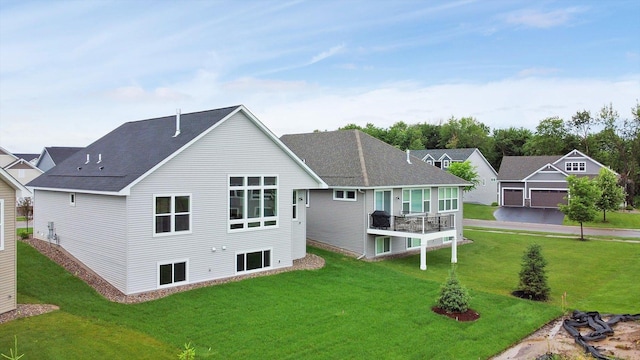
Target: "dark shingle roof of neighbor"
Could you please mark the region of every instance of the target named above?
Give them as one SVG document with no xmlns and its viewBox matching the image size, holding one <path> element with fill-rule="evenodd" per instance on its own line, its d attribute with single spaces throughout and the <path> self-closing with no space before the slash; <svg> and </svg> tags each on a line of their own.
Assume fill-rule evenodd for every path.
<svg viewBox="0 0 640 360">
<path fill-rule="evenodd" d="M 185 114 L 180 115 L 180 135 L 173 137 L 176 131 L 176 115 L 125 123 L 80 151 L 78 151 L 49 171 L 30 182 L 28 186 L 44 188 L 54 188 L 108 192 L 116 192 L 123 189 L 155 166 L 180 149 L 196 137 L 236 110 L 239 106 Z M 85 165 L 88 153 L 91 161 Z M 100 155 L 101 162 L 97 163 Z"/>
<path fill-rule="evenodd" d="M 12 154 L 18 158 L 23 159 L 27 161 L 31 161 L 38 158 L 39 156 L 39 154 L 21 153 L 13 153 L 15 154 Z"/>
<path fill-rule="evenodd" d="M 81 147 L 45 147 L 46 151 L 50 156 L 55 164 L 59 164 L 60 163 L 83 148 Z"/>
<path fill-rule="evenodd" d="M 440 169 L 426 163 L 415 157 L 411 157 L 411 165 L 407 161 L 407 157 L 405 152 L 396 148 L 358 130 L 340 130 L 336 131 L 285 135 L 280 139 L 317 174 L 331 187 L 371 187 L 394 186 L 429 185 L 467 185 L 466 181 Z"/>
<path fill-rule="evenodd" d="M 431 149 L 415 150 L 411 150 L 411 154 L 422 159 L 429 154 L 436 160 L 437 160 L 445 154 L 447 154 L 452 160 L 461 161 L 465 161 L 477 148 L 461 148 L 459 149 Z"/>
<path fill-rule="evenodd" d="M 500 169 L 498 173 L 498 180 L 521 180 L 525 178 L 542 167 L 547 164 L 552 164 L 561 158 L 563 155 L 554 155 L 552 156 L 504 156 L 501 163 Z"/>
</svg>

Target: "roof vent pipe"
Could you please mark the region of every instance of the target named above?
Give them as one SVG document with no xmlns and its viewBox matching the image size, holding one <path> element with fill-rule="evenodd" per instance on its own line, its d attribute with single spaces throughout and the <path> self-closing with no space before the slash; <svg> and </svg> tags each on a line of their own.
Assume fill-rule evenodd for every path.
<svg viewBox="0 0 640 360">
<path fill-rule="evenodd" d="M 174 135 L 173 136 L 173 137 L 177 137 L 181 132 L 180 127 L 180 119 L 181 111 L 180 109 L 176 109 L 176 130 Z"/>
<path fill-rule="evenodd" d="M 98 154 L 98 161 L 97 162 L 98 164 L 101 163 L 102 159 L 101 161 L 101 154 L 102 153 Z"/>
<path fill-rule="evenodd" d="M 85 165 L 86 163 L 87 165 L 90 161 L 90 154 L 87 154 L 86 159 Z"/>
<path fill-rule="evenodd" d="M 408 164 L 411 164 L 410 157 L 410 151 L 408 148 L 406 151 L 406 160 Z"/>
</svg>

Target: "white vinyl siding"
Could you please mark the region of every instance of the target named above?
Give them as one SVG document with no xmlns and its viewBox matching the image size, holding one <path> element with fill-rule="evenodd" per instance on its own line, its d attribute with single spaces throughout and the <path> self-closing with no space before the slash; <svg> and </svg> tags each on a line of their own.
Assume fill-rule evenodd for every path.
<svg viewBox="0 0 640 360">
<path fill-rule="evenodd" d="M 4 206 L 4 199 L 0 199 L 0 250 L 4 250 L 4 246 L 5 226 L 5 222 L 4 217 L 5 219 Z"/>
</svg>

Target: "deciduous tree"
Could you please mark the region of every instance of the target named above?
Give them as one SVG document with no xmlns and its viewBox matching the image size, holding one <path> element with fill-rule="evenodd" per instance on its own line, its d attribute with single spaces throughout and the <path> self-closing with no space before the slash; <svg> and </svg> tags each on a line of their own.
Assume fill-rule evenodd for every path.
<svg viewBox="0 0 640 360">
<path fill-rule="evenodd" d="M 598 211 L 596 205 L 596 201 L 600 195 L 600 191 L 595 183 L 587 177 L 576 177 L 574 174 L 567 177 L 569 196 L 567 205 L 560 204 L 560 209 L 570 220 L 579 222 L 581 230 L 580 240 L 584 240 L 583 227 L 583 222 L 593 221 L 597 215 Z"/>
<path fill-rule="evenodd" d="M 468 160 L 462 162 L 452 162 L 447 170 L 452 174 L 457 176 L 472 183 L 472 185 L 464 187 L 464 191 L 470 191 L 476 188 L 480 181 L 479 176 L 476 170 L 476 167 L 472 165 L 470 161 Z"/>
<path fill-rule="evenodd" d="M 624 200 L 624 191 L 618 184 L 617 176 L 611 171 L 603 167 L 599 172 L 599 175 L 594 179 L 600 191 L 600 195 L 597 199 L 595 204 L 597 208 L 603 212 L 603 222 L 606 222 L 606 211 L 617 211 Z"/>
</svg>

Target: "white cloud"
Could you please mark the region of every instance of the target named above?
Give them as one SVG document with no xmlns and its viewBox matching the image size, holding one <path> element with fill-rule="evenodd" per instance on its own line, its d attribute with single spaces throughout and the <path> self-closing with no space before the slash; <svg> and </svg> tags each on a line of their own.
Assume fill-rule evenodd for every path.
<svg viewBox="0 0 640 360">
<path fill-rule="evenodd" d="M 345 46 L 346 45 L 343 44 L 336 46 L 326 51 L 321 52 L 321 53 L 313 57 L 310 62 L 307 63 L 307 65 L 311 65 L 321 61 L 341 52 L 345 47 Z"/>
<path fill-rule="evenodd" d="M 523 77 L 527 77 L 541 75 L 548 75 L 556 73 L 560 72 L 559 71 L 559 69 L 555 68 L 544 68 L 532 67 L 534 68 L 530 68 L 524 69 L 518 72 L 518 76 Z"/>
<path fill-rule="evenodd" d="M 162 87 L 157 88 L 152 91 L 148 91 L 139 86 L 135 86 L 128 86 L 122 87 L 106 92 L 107 97 L 117 100 L 138 102 L 143 101 L 152 101 L 161 102 L 187 99 L 188 96 L 170 88 Z"/>
<path fill-rule="evenodd" d="M 586 11 L 586 8 L 573 7 L 569 8 L 549 11 L 544 11 L 529 9 L 522 10 L 513 12 L 506 15 L 506 22 L 511 24 L 537 28 L 549 28 L 566 24 L 577 14 Z"/>
</svg>

